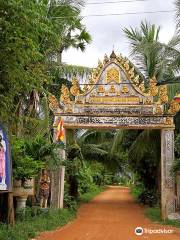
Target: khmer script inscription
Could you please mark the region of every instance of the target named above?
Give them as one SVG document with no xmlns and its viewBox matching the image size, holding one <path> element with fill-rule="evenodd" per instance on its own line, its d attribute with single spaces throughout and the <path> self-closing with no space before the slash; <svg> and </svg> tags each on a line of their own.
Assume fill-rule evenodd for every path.
<svg viewBox="0 0 180 240">
<path fill-rule="evenodd" d="M 151 106 L 145 106 L 147 107 L 142 106 L 138 106 L 130 107 L 131 106 L 125 107 L 126 106 L 119 107 L 115 106 L 117 107 L 110 106 L 112 107 L 104 106 L 95 106 L 97 107 L 91 106 L 83 106 L 79 107 L 79 106 L 75 108 L 75 112 L 77 113 L 81 113 L 95 115 L 93 114 L 102 115 L 138 115 L 136 114 L 145 115 L 152 115 L 153 113 L 153 107 Z"/>
<path fill-rule="evenodd" d="M 73 124 L 84 125 L 92 125 L 90 124 L 100 125 L 119 126 L 140 126 L 138 125 L 144 126 L 156 124 L 156 125 L 159 124 L 159 125 L 164 123 L 165 119 L 164 117 L 99 117 L 95 117 L 77 116 L 64 116 L 65 120 L 65 126 L 67 123 L 67 125 L 71 123 Z"/>
</svg>

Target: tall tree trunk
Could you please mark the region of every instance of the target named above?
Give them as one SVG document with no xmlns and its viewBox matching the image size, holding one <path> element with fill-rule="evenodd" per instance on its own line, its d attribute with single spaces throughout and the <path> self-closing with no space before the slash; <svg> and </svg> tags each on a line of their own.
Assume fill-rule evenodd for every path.
<svg viewBox="0 0 180 240">
<path fill-rule="evenodd" d="M 62 62 L 62 53 L 64 49 L 64 48 L 65 47 L 61 46 L 58 52 L 57 59 L 57 63 L 60 65 Z"/>
<path fill-rule="evenodd" d="M 73 175 L 69 175 L 68 177 L 69 185 L 69 195 L 73 197 L 75 199 L 79 198 L 78 197 L 78 183 L 77 176 Z M 67 129 L 66 132 L 66 145 L 68 146 L 72 145 L 76 143 L 75 136 L 75 130 L 73 129 Z M 75 161 L 75 159 L 71 159 L 71 161 Z"/>
</svg>

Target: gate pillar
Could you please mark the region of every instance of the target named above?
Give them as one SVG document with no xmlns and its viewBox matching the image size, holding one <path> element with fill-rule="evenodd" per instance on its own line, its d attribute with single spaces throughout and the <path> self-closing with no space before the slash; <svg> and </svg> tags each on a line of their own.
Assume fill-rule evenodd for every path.
<svg viewBox="0 0 180 240">
<path fill-rule="evenodd" d="M 51 172 L 51 199 L 50 201 L 51 207 L 58 208 L 63 208 L 64 194 L 64 186 L 65 170 L 65 166 L 60 166 L 59 168 Z M 65 149 L 59 149 L 57 152 L 61 159 L 65 159 L 66 158 Z M 57 129 L 55 126 L 54 128 L 54 140 L 55 142 Z M 64 139 L 65 137 L 64 143 L 66 140 L 66 131 L 65 134 Z"/>
<path fill-rule="evenodd" d="M 172 164 L 174 160 L 174 129 L 169 128 L 171 129 L 162 129 L 161 132 L 161 209 L 162 219 L 167 219 L 169 215 L 175 212 L 175 200 L 174 195 L 175 187 L 174 180 L 171 173 Z"/>
</svg>

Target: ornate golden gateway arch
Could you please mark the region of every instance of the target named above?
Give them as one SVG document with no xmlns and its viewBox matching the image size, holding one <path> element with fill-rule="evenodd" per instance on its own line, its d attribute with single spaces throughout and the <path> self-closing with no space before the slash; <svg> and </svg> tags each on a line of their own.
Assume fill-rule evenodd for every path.
<svg viewBox="0 0 180 240">
<path fill-rule="evenodd" d="M 139 75 L 136 69 L 129 60 L 120 56 L 116 56 L 113 50 L 109 58 L 106 54 L 102 63 L 100 60 L 97 68 L 93 69 L 88 81 L 84 84 L 79 84 L 77 79 L 72 79 L 72 86 L 69 90 L 64 84 L 61 89 L 60 103 L 52 94 L 49 98 L 50 106 L 55 115 L 54 124 L 54 130 L 56 130 L 59 117 L 63 118 L 65 128 L 112 128 L 157 129 L 161 129 L 161 161 L 162 191 L 161 198 L 163 219 L 175 211 L 174 192 L 174 183 L 170 171 L 174 157 L 174 128 L 173 117 L 180 109 L 180 105 L 173 100 L 168 104 L 167 85 L 157 86 L 156 77 L 150 79 L 149 89 L 145 89 L 143 76 Z"/>
</svg>

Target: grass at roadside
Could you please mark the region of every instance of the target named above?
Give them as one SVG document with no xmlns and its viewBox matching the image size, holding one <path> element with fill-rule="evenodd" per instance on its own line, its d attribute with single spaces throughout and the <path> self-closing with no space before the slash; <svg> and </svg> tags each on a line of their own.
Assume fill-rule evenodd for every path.
<svg viewBox="0 0 180 240">
<path fill-rule="evenodd" d="M 28 240 L 34 238 L 42 232 L 47 231 L 53 230 L 59 227 L 63 226 L 74 219 L 76 216 L 76 208 L 66 208 L 61 210 L 59 209 L 53 209 L 43 210 L 39 208 L 35 207 L 33 208 L 27 208 L 25 213 L 22 211 L 18 213 L 18 219 L 15 224 L 14 226 L 8 226 L 4 224 L 0 224 L 0 240 Z M 104 187 L 93 187 L 89 192 L 81 195 L 79 200 L 80 205 L 82 203 L 88 202 L 105 189 Z"/>
<path fill-rule="evenodd" d="M 149 207 L 145 209 L 145 215 L 154 222 L 164 225 L 168 225 L 173 226 L 179 228 L 180 228 L 180 221 L 178 220 L 169 220 L 163 221 L 161 218 L 161 212 L 160 208 L 156 207 Z M 140 185 L 138 186 L 131 186 L 131 194 L 136 201 L 139 202 L 139 197 L 141 194 L 142 190 L 142 186 Z"/>
<path fill-rule="evenodd" d="M 130 188 L 131 193 L 134 199 L 137 201 L 139 197 L 141 194 L 142 190 L 141 186 L 136 187 L 138 186 L 133 186 L 133 184 Z"/>
<path fill-rule="evenodd" d="M 0 225 L 0 240 L 27 240 L 33 238 L 39 234 L 41 232 L 51 230 L 64 225 L 75 218 L 76 215 L 74 211 L 71 211 L 67 209 L 61 209 L 63 210 L 57 209 L 50 209 L 47 211 L 45 211 L 38 215 L 39 216 L 29 217 L 30 218 L 23 220 L 25 221 L 20 221 L 18 220 L 14 226 Z"/>
<path fill-rule="evenodd" d="M 106 187 L 94 187 L 91 189 L 92 190 L 88 192 L 81 195 L 80 196 L 79 200 L 81 204 L 82 203 L 86 203 L 93 199 L 94 197 L 100 193 L 105 190 Z"/>
<path fill-rule="evenodd" d="M 165 225 L 170 225 L 175 227 L 180 228 L 180 221 L 178 220 L 169 220 L 163 221 L 161 218 L 161 213 L 159 208 L 146 208 L 145 213 L 145 215 L 149 218 L 154 222 L 159 223 Z"/>
</svg>

